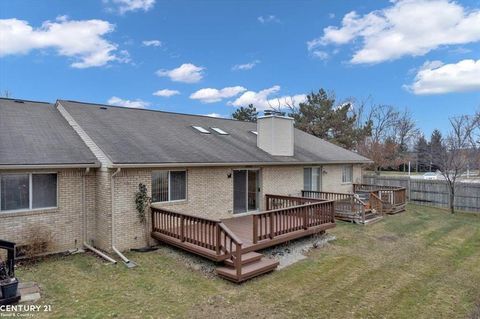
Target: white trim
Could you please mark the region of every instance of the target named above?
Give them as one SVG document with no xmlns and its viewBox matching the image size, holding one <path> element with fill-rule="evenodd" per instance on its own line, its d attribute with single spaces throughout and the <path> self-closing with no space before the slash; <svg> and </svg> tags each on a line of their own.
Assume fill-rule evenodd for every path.
<svg viewBox="0 0 480 319">
<path fill-rule="evenodd" d="M 10 170 L 31 169 L 52 169 L 73 168 L 96 168 L 100 167 L 100 163 L 95 163 L 97 164 L 39 164 L 31 165 L 27 164 L 11 165 L 0 165 L 0 170 Z"/>
<path fill-rule="evenodd" d="M 82 140 L 90 150 L 100 162 L 102 166 L 108 167 L 112 167 L 112 162 L 108 156 L 103 151 L 84 130 L 61 104 L 59 101 L 56 102 L 56 108 Z"/>
<path fill-rule="evenodd" d="M 368 161 L 331 161 L 329 162 L 242 162 L 234 163 L 236 162 L 213 163 L 198 163 L 194 162 L 190 163 L 183 162 L 171 163 L 121 163 L 113 164 L 111 168 L 156 168 L 185 167 L 228 167 L 251 166 L 306 166 L 317 165 L 352 164 L 368 164 L 374 162 Z"/>
</svg>

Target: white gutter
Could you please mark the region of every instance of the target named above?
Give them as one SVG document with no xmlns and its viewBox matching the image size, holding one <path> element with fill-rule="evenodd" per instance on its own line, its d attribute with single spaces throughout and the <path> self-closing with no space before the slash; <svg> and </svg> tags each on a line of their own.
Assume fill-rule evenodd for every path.
<svg viewBox="0 0 480 319">
<path fill-rule="evenodd" d="M 32 165 L 24 164 L 16 164 L 10 165 L 0 164 L 0 169 L 5 170 L 12 169 L 10 170 L 29 169 L 51 169 L 72 168 L 99 168 L 101 164 L 97 163 L 93 163 L 91 164 L 36 164 Z"/>
<path fill-rule="evenodd" d="M 82 199 L 83 221 L 83 232 L 82 236 L 83 242 L 84 247 L 97 254 L 108 261 L 116 265 L 117 261 L 112 258 L 104 253 L 96 249 L 87 243 L 87 228 L 88 224 L 87 220 L 86 203 L 86 186 L 85 188 L 86 180 L 86 176 L 89 172 L 91 168 L 86 168 L 84 173 L 82 177 Z"/>
<path fill-rule="evenodd" d="M 111 205 L 112 209 L 111 216 L 111 247 L 114 252 L 127 264 L 131 261 L 123 255 L 115 246 L 115 197 L 114 199 L 115 191 L 114 178 L 121 170 L 121 168 L 117 168 L 117 169 L 111 176 Z"/>
<path fill-rule="evenodd" d="M 226 167 L 249 166 L 289 166 L 316 165 L 344 164 L 368 164 L 374 162 L 368 161 L 344 161 L 316 162 L 243 162 L 213 163 L 186 163 L 182 162 L 176 163 L 144 163 L 114 164 L 110 167 L 117 168 L 151 168 L 174 167 Z"/>
</svg>

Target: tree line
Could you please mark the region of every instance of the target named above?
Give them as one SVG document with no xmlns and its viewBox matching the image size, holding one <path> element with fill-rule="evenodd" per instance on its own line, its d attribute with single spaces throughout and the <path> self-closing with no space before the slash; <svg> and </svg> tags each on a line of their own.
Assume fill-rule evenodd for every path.
<svg viewBox="0 0 480 319">
<path fill-rule="evenodd" d="M 358 101 L 351 99 L 338 103 L 334 93 L 322 89 L 307 95 L 306 100 L 297 104 L 294 100 L 278 101 L 277 105 L 271 105 L 272 110 L 293 118 L 296 128 L 345 148 L 356 152 L 372 160 L 369 168 L 377 173 L 383 170 L 406 170 L 409 164 L 412 171 L 424 172 L 429 171 L 437 171 L 442 174 L 449 186 L 451 199 L 451 209 L 453 213 L 453 202 L 455 194 L 455 185 L 459 178 L 469 169 L 480 169 L 480 110 L 473 114 L 466 114 L 449 118 L 450 128 L 444 137 L 439 129 L 434 130 L 428 139 L 418 127 L 412 114 L 407 108 L 403 109 L 391 105 L 367 103 L 368 101 Z M 244 121 L 256 122 L 259 113 L 252 104 L 239 108 L 232 114 L 232 118 Z"/>
</svg>

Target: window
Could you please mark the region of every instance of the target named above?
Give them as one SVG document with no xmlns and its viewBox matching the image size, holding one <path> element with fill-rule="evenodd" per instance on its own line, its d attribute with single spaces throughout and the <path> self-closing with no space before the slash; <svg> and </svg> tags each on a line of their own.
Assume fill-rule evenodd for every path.
<svg viewBox="0 0 480 319">
<path fill-rule="evenodd" d="M 160 171 L 152 173 L 152 202 L 158 202 L 177 201 L 186 199 L 186 171 Z"/>
<path fill-rule="evenodd" d="M 45 174 L 37 174 L 6 174 L 0 175 L 0 211 L 7 211 L 24 210 L 46 208 L 55 208 L 57 205 L 57 174 L 53 173 Z"/>
<path fill-rule="evenodd" d="M 223 130 L 219 128 L 212 127 L 211 129 L 218 133 L 218 134 L 223 135 L 229 135 L 229 133 L 228 133 Z"/>
<path fill-rule="evenodd" d="M 206 129 L 200 126 L 192 126 L 194 129 L 204 134 L 211 134 L 209 133 L 211 132 Z"/>
<path fill-rule="evenodd" d="M 321 167 L 312 167 L 308 168 L 304 168 L 304 190 L 311 191 L 321 191 Z"/>
<path fill-rule="evenodd" d="M 353 165 L 343 165 L 342 170 L 342 183 L 352 183 L 353 179 Z"/>
</svg>

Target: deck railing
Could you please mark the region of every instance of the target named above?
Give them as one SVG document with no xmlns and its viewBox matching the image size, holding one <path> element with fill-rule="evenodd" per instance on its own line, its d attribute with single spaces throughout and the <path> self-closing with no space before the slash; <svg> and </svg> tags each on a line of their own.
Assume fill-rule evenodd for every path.
<svg viewBox="0 0 480 319">
<path fill-rule="evenodd" d="M 186 242 L 196 246 L 204 248 L 219 257 L 219 259 L 232 259 L 237 270 L 237 272 L 241 270 L 241 257 L 242 241 L 225 226 L 221 221 L 187 214 L 170 211 L 162 208 L 151 207 L 152 215 L 152 231 L 177 239 L 182 243 Z"/>
<path fill-rule="evenodd" d="M 394 186 L 373 185 L 367 184 L 353 184 L 354 190 L 355 193 L 360 192 L 369 193 L 370 197 L 374 194 L 376 198 L 372 198 L 374 202 L 380 200 L 382 203 L 382 212 L 392 212 L 404 210 L 406 203 L 406 187 Z"/>
<path fill-rule="evenodd" d="M 268 239 L 273 239 L 279 236 L 301 230 L 305 230 L 329 223 L 335 223 L 334 216 L 334 202 L 308 198 L 280 196 L 274 195 L 266 195 L 267 203 L 269 209 L 278 205 L 282 205 L 283 207 L 262 212 L 253 215 L 253 243 Z M 294 206 L 286 206 L 290 204 Z"/>
<path fill-rule="evenodd" d="M 316 198 L 298 197 L 290 196 L 277 195 L 267 194 L 265 195 L 266 203 L 266 211 L 270 210 L 302 205 L 307 203 L 318 202 L 326 201 L 326 199 Z"/>
<path fill-rule="evenodd" d="M 302 190 L 302 197 L 307 197 L 311 198 L 327 200 L 331 200 L 335 201 L 335 211 L 339 213 L 351 213 L 359 216 L 362 220 L 362 222 L 365 222 L 365 211 L 367 204 L 358 198 L 353 194 L 332 192 L 312 191 Z"/>
</svg>

